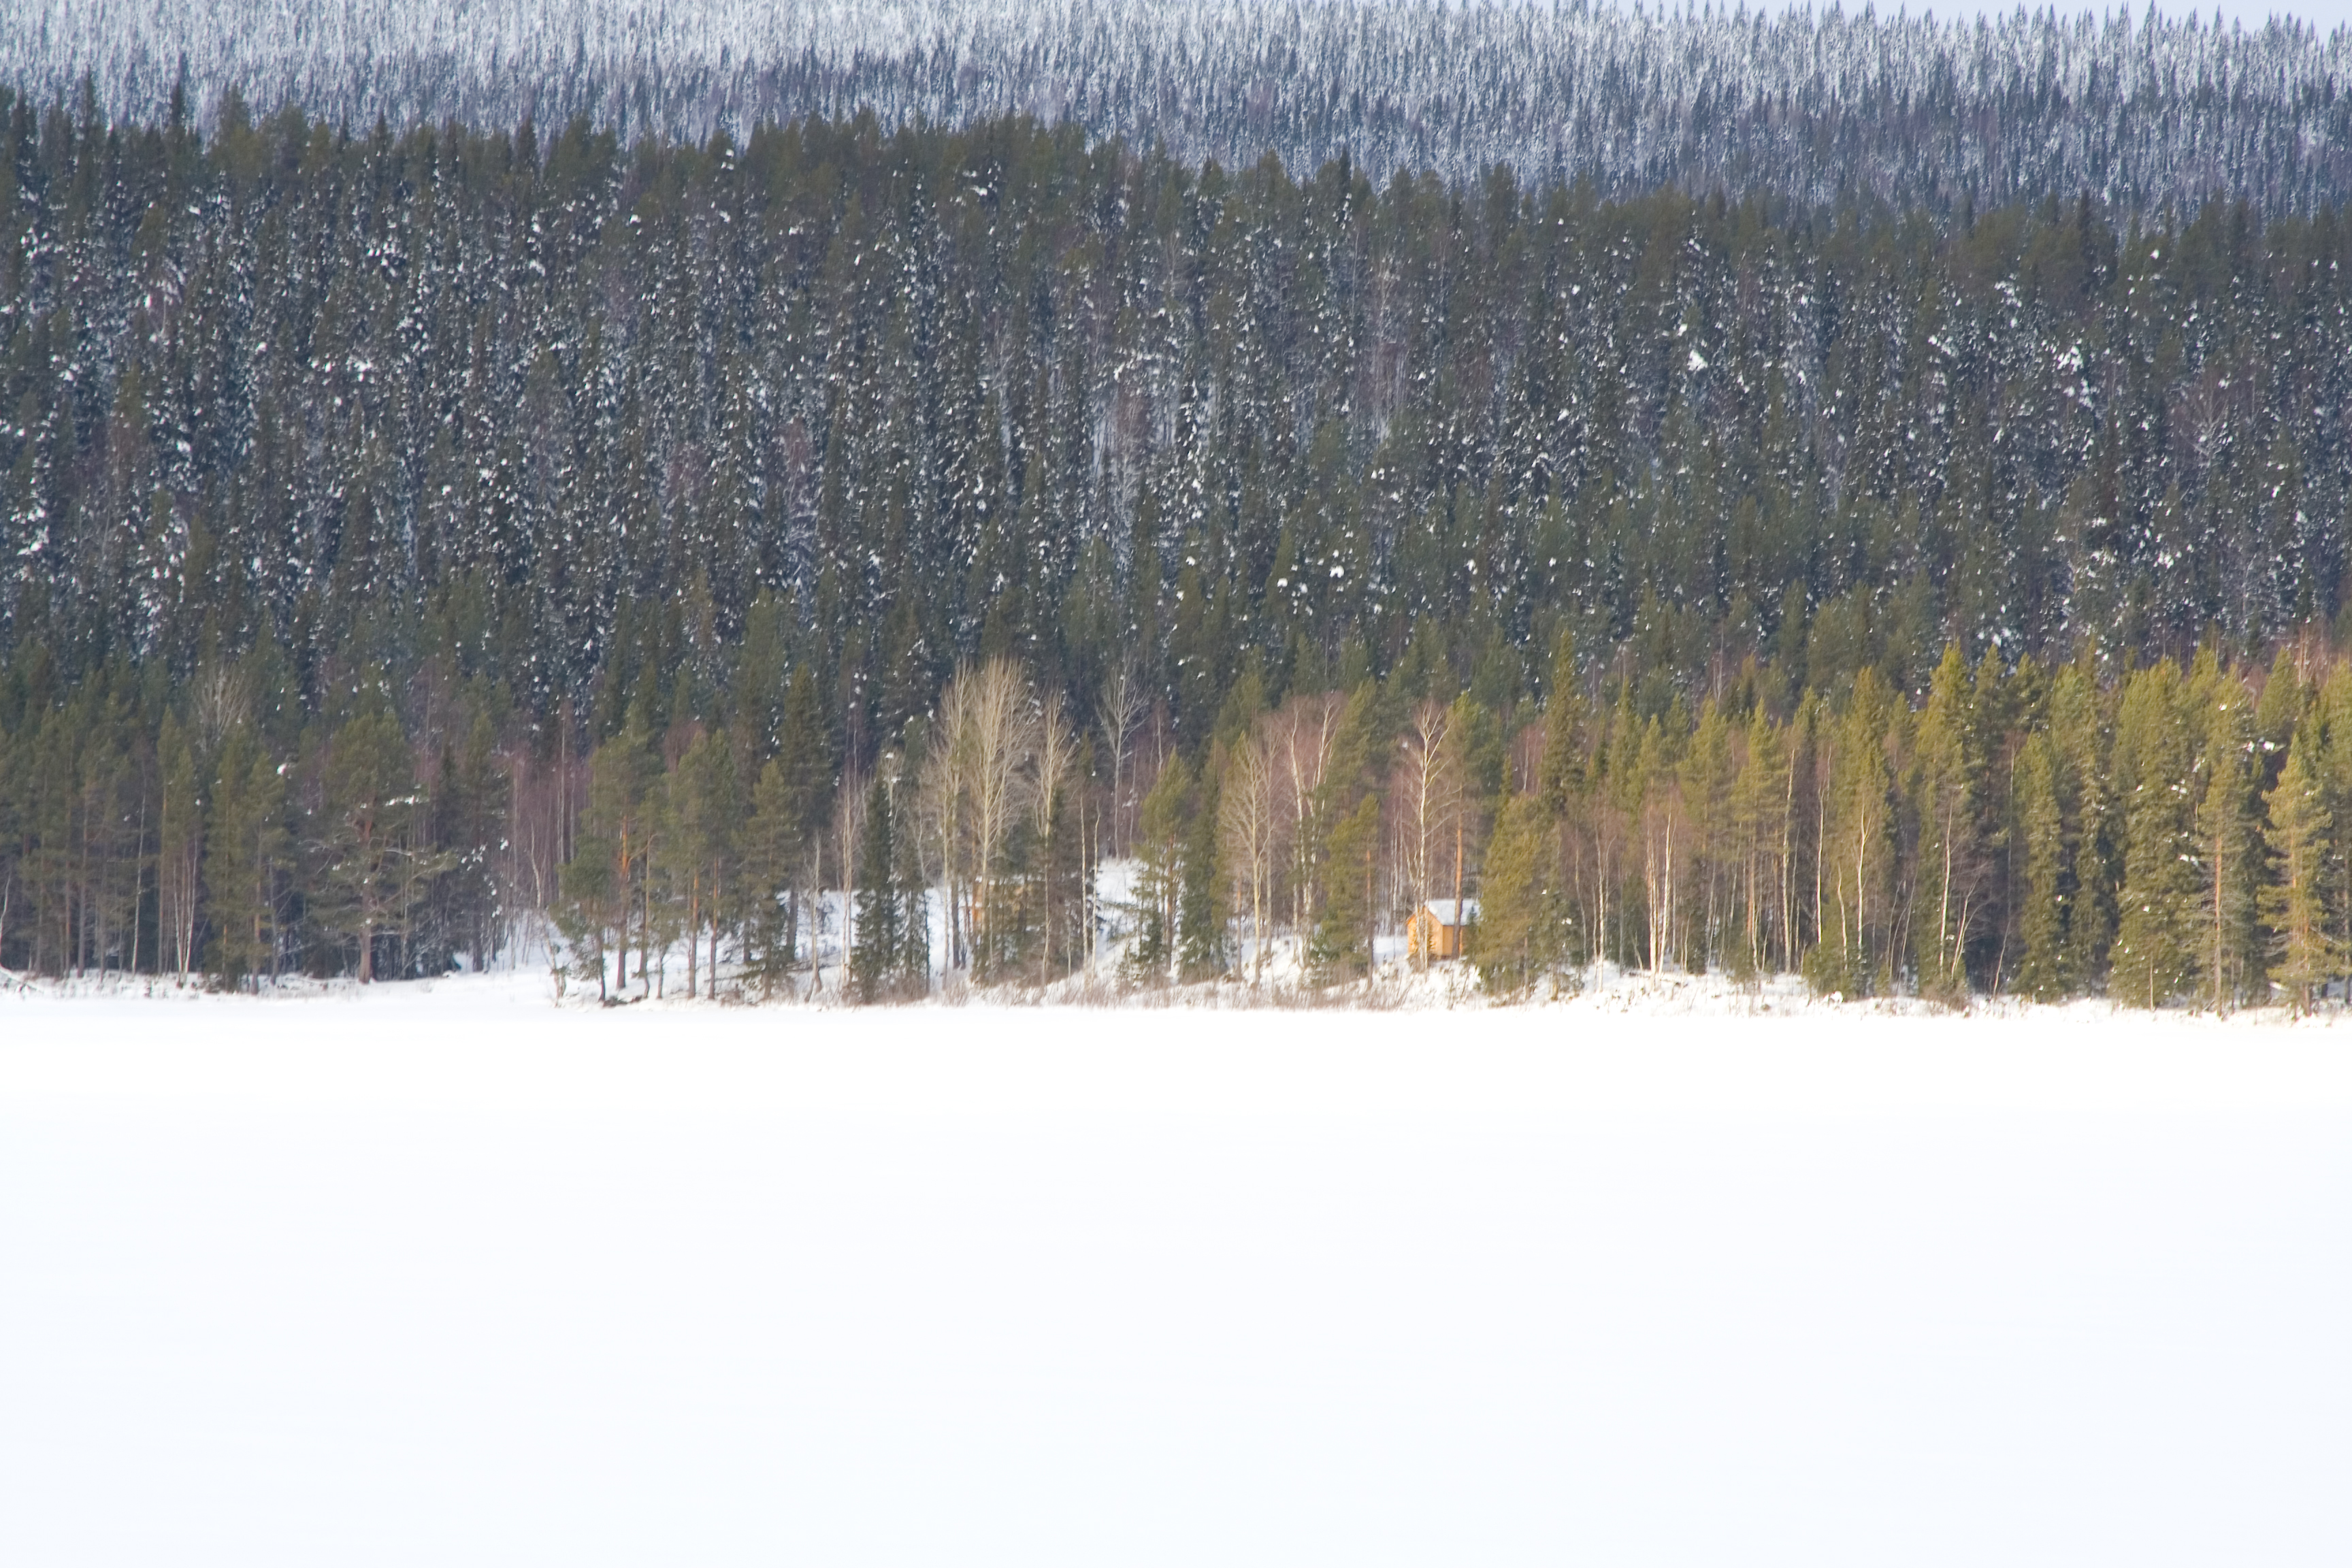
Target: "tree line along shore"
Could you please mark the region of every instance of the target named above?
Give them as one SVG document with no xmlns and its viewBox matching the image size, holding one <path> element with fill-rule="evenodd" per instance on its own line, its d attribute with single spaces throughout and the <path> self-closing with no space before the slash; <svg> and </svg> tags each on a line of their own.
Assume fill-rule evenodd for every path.
<svg viewBox="0 0 2352 1568">
<path fill-rule="evenodd" d="M 2102 682 L 2087 660 L 2051 669 L 1947 650 L 1916 704 L 1868 666 L 1841 692 L 1797 689 L 1752 659 L 1702 701 L 1642 715 L 1630 681 L 1596 685 L 1563 637 L 1544 699 L 1494 707 L 1413 666 L 1344 687 L 1268 688 L 1255 669 L 1236 680 L 1198 749 L 1182 746 L 1160 701 L 1124 670 L 1089 711 L 1004 659 L 961 668 L 929 712 L 866 763 L 842 757 L 809 672 L 751 668 L 712 718 L 662 705 L 646 681 L 609 738 L 591 743 L 568 709 L 551 738 L 506 744 L 492 689 L 424 694 L 443 722 L 413 738 L 383 682 L 364 681 L 332 717 L 306 716 L 268 647 L 206 676 L 184 712 L 173 688 L 119 665 L 52 703 L 46 652 L 19 654 L 0 683 L 0 797 L 8 806 L 5 952 L 24 971 L 254 986 L 294 973 L 375 979 L 494 964 L 518 941 L 549 942 L 559 963 L 601 994 L 803 995 L 824 954 L 835 988 L 862 1000 L 921 997 L 944 979 L 1027 987 L 1083 971 L 1129 986 L 1264 973 L 1277 947 L 1309 986 L 1353 980 L 1417 908 L 1470 896 L 1466 960 L 1505 996 L 1598 961 L 1662 971 L 1800 972 L 1821 994 L 2105 996 L 2130 1006 L 2315 1005 L 2347 971 L 2352 931 L 2352 667 L 2315 642 L 2283 648 L 2266 669 L 2201 652 Z"/>
</svg>

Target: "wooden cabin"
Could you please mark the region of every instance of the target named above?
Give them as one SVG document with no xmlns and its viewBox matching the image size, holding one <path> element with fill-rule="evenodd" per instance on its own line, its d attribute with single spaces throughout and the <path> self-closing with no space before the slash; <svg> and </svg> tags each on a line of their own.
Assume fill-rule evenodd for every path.
<svg viewBox="0 0 2352 1568">
<path fill-rule="evenodd" d="M 1466 927 L 1477 919 L 1479 904 L 1476 899 L 1427 900 L 1416 909 L 1407 922 L 1408 957 L 1417 966 L 1434 961 L 1454 961 L 1463 957 Z"/>
</svg>

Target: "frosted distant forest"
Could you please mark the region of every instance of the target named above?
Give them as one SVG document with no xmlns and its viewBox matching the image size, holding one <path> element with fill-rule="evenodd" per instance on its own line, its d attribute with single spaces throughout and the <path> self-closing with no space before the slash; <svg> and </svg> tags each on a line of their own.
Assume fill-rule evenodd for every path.
<svg viewBox="0 0 2352 1568">
<path fill-rule="evenodd" d="M 1810 206 L 1860 197 L 1938 213 L 2087 193 L 2101 203 L 2143 208 L 2242 195 L 2266 211 L 2316 211 L 2352 182 L 2352 105 L 2341 100 L 2352 39 L 2284 20 L 2250 31 L 2208 19 L 2041 12 L 1954 23 L 1854 12 L 1532 4 L 1450 5 L 1365 0 L 18 0 L 0 45 L 0 76 L 45 102 L 93 85 L 108 117 L 160 121 L 178 85 L 206 112 L 233 87 L 263 114 L 288 103 L 352 130 L 457 121 L 481 130 L 561 126 L 582 115 L 623 139 L 745 137 L 759 124 L 873 111 L 885 129 L 1027 115 L 1233 170 L 1271 153 L 1299 177 L 1343 156 L 1379 187 L 1399 172 L 1465 185 L 1502 164 L 1528 187 L 1589 179 L 1604 196 L 1643 195 L 1659 187 L 1767 193 Z"/>
<path fill-rule="evenodd" d="M 2347 969 L 2352 933 L 2352 665 L 2345 664 L 2352 366 L 2344 34 L 2043 17 L 1990 25 L 1534 9 L 848 6 L 527 8 L 37 5 L 0 42 L 0 962 L 39 973 L 386 977 L 498 963 L 552 934 L 593 987 L 796 990 L 822 941 L 849 944 L 858 994 L 1107 972 L 1131 984 L 1261 972 L 1276 952 L 1312 984 L 1349 980 L 1426 900 L 1479 899 L 1470 959 L 1502 994 L 1607 960 L 1664 970 L 1792 970 L 1841 994 L 2105 994 L 2141 1005 L 2309 1003 Z"/>
</svg>

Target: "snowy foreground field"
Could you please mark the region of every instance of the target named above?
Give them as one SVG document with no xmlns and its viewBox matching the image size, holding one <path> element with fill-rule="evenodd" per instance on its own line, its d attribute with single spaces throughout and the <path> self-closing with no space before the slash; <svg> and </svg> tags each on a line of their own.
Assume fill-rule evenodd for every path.
<svg viewBox="0 0 2352 1568">
<path fill-rule="evenodd" d="M 0 1560 L 12 1564 L 2343 1564 L 2352 1547 L 2352 1026 L 2285 1028 L 2064 1010 L 2003 1018 L 1669 1016 L 1659 1008 L 1368 1013 L 553 1007 L 540 983 L 491 978 L 296 1002 L 0 998 Z"/>
</svg>

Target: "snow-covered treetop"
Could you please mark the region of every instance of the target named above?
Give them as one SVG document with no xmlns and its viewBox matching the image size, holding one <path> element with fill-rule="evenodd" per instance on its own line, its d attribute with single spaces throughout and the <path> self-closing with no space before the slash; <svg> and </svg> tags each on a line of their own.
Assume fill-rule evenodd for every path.
<svg viewBox="0 0 2352 1568">
<path fill-rule="evenodd" d="M 871 110 L 887 124 L 1026 112 L 1234 163 L 1272 152 L 1300 171 L 1344 154 L 1376 179 L 1424 167 L 1459 183 L 1502 163 L 1526 181 L 1590 177 L 1602 189 L 1767 189 L 1804 201 L 1855 191 L 1938 209 L 2084 192 L 2126 206 L 2234 194 L 2272 210 L 2307 210 L 2352 190 L 2352 35 L 2281 19 L 2258 27 L 2050 11 L 1956 22 L 1831 8 L 1814 15 L 1710 6 L 1637 12 L 1581 4 L 1454 6 L 1396 0 L 16 0 L 0 39 L 0 79 L 44 100 L 72 100 L 87 79 L 108 114 L 160 119 L 184 73 L 191 108 L 208 116 L 232 86 L 259 112 L 288 103 L 352 127 L 456 118 L 481 124 L 559 123 L 582 113 L 625 132 L 698 136 L 773 119 Z"/>
</svg>

